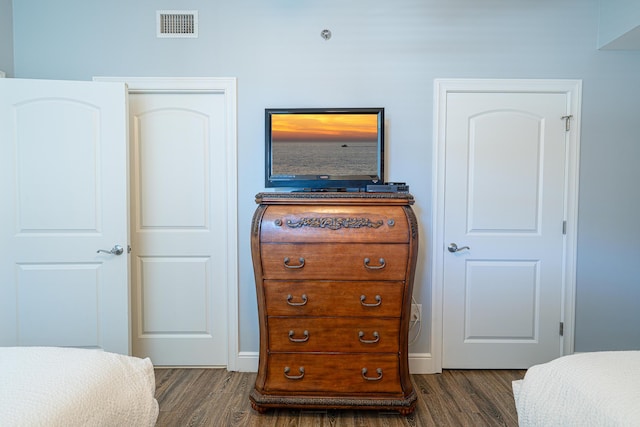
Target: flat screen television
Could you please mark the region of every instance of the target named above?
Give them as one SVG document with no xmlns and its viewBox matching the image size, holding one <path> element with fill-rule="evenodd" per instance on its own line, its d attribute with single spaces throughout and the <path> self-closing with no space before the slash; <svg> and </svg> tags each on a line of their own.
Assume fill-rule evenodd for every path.
<svg viewBox="0 0 640 427">
<path fill-rule="evenodd" d="M 384 108 L 267 108 L 265 112 L 266 165 L 265 186 L 270 189 L 275 187 L 314 191 L 331 190 L 364 190 L 368 184 L 379 184 L 384 182 Z"/>
</svg>

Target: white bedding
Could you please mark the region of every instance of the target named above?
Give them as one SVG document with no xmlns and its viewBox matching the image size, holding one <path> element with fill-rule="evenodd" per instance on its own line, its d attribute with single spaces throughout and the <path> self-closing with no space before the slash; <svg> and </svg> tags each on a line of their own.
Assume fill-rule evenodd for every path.
<svg viewBox="0 0 640 427">
<path fill-rule="evenodd" d="M 95 350 L 45 347 L 0 347 L 0 426 L 154 426 L 158 415 L 158 404 L 155 398 L 155 381 L 152 363 L 148 360 Z"/>
<path fill-rule="evenodd" d="M 640 351 L 606 352 L 581 353 L 559 358 L 548 363 L 531 367 L 526 373 L 524 379 L 513 382 L 514 396 L 520 427 L 535 426 L 640 426 Z"/>
</svg>

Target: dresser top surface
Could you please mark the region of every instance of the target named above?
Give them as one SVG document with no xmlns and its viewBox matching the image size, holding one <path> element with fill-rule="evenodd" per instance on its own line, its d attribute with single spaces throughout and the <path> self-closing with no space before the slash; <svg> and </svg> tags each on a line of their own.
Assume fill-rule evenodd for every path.
<svg viewBox="0 0 640 427">
<path fill-rule="evenodd" d="M 414 205 L 414 199 L 410 193 L 402 192 L 386 193 L 388 192 L 265 192 L 256 194 L 256 203 L 261 204 L 318 204 L 351 205 Z"/>
</svg>

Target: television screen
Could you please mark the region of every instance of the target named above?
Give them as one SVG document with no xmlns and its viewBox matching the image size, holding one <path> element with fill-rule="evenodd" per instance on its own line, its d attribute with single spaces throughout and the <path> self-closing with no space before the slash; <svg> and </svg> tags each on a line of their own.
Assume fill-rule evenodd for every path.
<svg viewBox="0 0 640 427">
<path fill-rule="evenodd" d="M 266 144 L 266 187 L 290 187 L 296 189 L 365 189 L 367 184 L 384 182 L 384 108 L 307 109 L 265 109 Z"/>
</svg>

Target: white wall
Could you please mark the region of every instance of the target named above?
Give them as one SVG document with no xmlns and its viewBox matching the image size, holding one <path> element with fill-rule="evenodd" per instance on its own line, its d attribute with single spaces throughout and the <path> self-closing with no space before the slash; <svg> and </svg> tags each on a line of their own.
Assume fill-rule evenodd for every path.
<svg viewBox="0 0 640 427">
<path fill-rule="evenodd" d="M 83 0 L 22 0 L 14 2 L 14 27 L 15 73 L 17 77 L 88 80 L 97 75 L 128 76 L 227 76 L 238 77 L 240 325 L 241 351 L 258 351 L 258 329 L 249 237 L 255 194 L 263 190 L 264 107 L 386 106 L 388 133 L 388 180 L 408 182 L 417 201 L 415 206 L 422 234 L 414 297 L 423 305 L 424 319 L 430 317 L 429 240 L 432 209 L 433 79 L 448 77 L 499 78 L 566 78 L 583 80 L 583 115 L 579 222 L 576 351 L 617 348 L 640 348 L 640 281 L 636 266 L 640 253 L 640 168 L 635 167 L 640 157 L 640 107 L 640 52 L 597 51 L 598 0 L 515 1 L 493 0 L 320 0 L 231 0 L 214 2 L 153 0 L 94 2 Z M 201 35 L 198 39 L 155 39 L 155 10 L 160 9 L 198 9 Z M 428 353 L 430 328 L 425 323 L 420 339 L 409 349 L 414 353 Z M 328 42 L 319 37 L 325 27 L 334 33 Z"/>
</svg>

